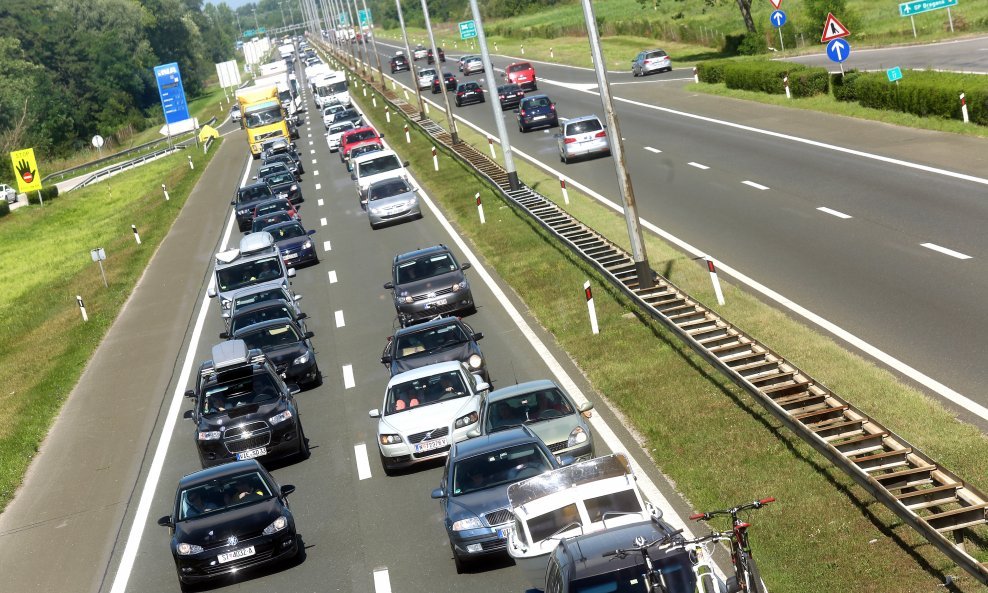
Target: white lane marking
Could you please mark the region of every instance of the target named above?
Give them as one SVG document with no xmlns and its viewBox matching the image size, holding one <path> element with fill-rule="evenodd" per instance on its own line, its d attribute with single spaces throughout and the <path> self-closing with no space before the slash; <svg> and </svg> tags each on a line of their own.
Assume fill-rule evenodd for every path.
<svg viewBox="0 0 988 593">
<path fill-rule="evenodd" d="M 818 207 L 817 210 L 836 217 L 843 219 L 849 219 L 853 218 L 852 216 L 839 211 L 834 210 L 826 207 Z"/>
<path fill-rule="evenodd" d="M 319 171 L 317 170 L 316 169 L 313 173 L 314 176 L 318 176 L 319 175 Z"/>
<path fill-rule="evenodd" d="M 769 187 L 760 184 L 749 180 L 744 180 L 742 183 L 751 187 L 764 191 L 770 189 Z"/>
<path fill-rule="evenodd" d="M 205 294 L 200 303 L 200 307 L 190 339 L 188 348 L 157 445 L 130 529 L 120 563 L 114 578 L 110 593 L 125 593 L 132 572 L 158 483 L 160 479 L 168 449 L 184 399 L 184 393 L 195 362 L 196 348 L 201 338 L 211 299 Z M 226 249 L 236 220 L 236 213 L 232 211 L 221 242 L 221 251 Z M 244 186 L 250 173 L 252 157 L 248 155 L 240 187 Z M 215 276 L 210 280 L 209 287 L 213 287 Z"/>
<path fill-rule="evenodd" d="M 333 284 L 337 283 L 338 279 L 337 278 L 337 274 L 335 270 L 332 270 L 328 272 L 328 274 L 329 284 Z"/>
<path fill-rule="evenodd" d="M 329 240 L 325 240 L 323 244 L 324 250 L 325 251 L 327 252 L 331 250 L 331 243 Z"/>
<path fill-rule="evenodd" d="M 931 243 L 922 243 L 921 246 L 934 251 L 962 260 L 970 259 L 973 257 L 941 246 Z"/>
<path fill-rule="evenodd" d="M 353 372 L 352 365 L 344 365 L 342 368 L 345 389 L 353 388 L 355 384 Z"/>
<path fill-rule="evenodd" d="M 661 153 L 663 152 L 659 149 L 653 147 L 647 146 L 645 146 L 644 149 L 650 152 L 657 154 Z"/>
<path fill-rule="evenodd" d="M 310 140 L 309 143 L 309 144 L 311 147 L 314 143 L 314 141 Z"/>
<path fill-rule="evenodd" d="M 693 162 L 689 162 L 688 165 L 702 170 L 706 170 L 710 168 L 709 167 L 705 165 L 699 163 Z"/>
<path fill-rule="evenodd" d="M 316 165 L 317 164 L 317 160 L 315 159 L 313 159 L 311 163 L 312 165 Z"/>
<path fill-rule="evenodd" d="M 312 134 L 310 133 L 306 135 L 308 136 L 306 137 L 311 138 Z"/>
<path fill-rule="evenodd" d="M 372 477 L 371 470 L 368 458 L 367 447 L 363 442 L 354 446 L 354 452 L 357 469 L 358 480 L 364 480 Z"/>
<path fill-rule="evenodd" d="M 374 585 L 376 593 L 392 593 L 388 569 L 384 568 L 379 568 L 374 570 L 373 575 Z"/>
<path fill-rule="evenodd" d="M 336 310 L 334 314 L 336 326 L 338 328 L 345 326 L 345 322 L 343 312 L 342 310 Z"/>
<path fill-rule="evenodd" d="M 315 154 L 315 149 L 311 149 L 310 152 L 310 154 Z"/>
<path fill-rule="evenodd" d="M 327 223 L 327 218 L 323 217 L 324 218 L 320 218 L 320 224 L 321 226 L 325 226 L 329 223 Z"/>
<path fill-rule="evenodd" d="M 316 183 L 315 186 L 316 191 L 321 190 L 321 185 L 320 183 Z M 321 199 L 318 200 L 318 205 L 322 206 L 323 204 L 323 200 Z"/>
<path fill-rule="evenodd" d="M 320 199 L 317 200 L 317 205 L 321 207 L 324 206 L 324 200 L 320 198 Z M 319 184 L 317 184 L 317 189 L 319 189 Z"/>
</svg>

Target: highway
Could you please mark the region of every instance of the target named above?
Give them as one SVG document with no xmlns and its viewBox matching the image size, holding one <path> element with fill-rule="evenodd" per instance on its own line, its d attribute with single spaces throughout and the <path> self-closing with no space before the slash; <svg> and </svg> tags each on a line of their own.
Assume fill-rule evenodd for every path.
<svg viewBox="0 0 988 593">
<path fill-rule="evenodd" d="M 825 328 L 866 353 L 869 346 L 904 366 L 906 371 L 879 355 L 878 360 L 949 399 L 959 392 L 982 407 L 988 404 L 988 371 L 979 359 L 988 311 L 984 303 L 988 252 L 983 233 L 988 207 L 984 200 L 988 179 L 983 177 L 988 153 L 983 140 L 691 94 L 682 90 L 685 71 L 675 70 L 641 80 L 623 72 L 610 77 L 641 218 L 720 262 L 720 268 L 796 311 L 824 320 Z M 608 199 L 620 202 L 612 160 L 604 159 L 561 165 L 552 129 L 520 134 L 511 111 L 502 113 L 514 148 Z M 591 70 L 535 62 L 540 92 L 550 94 L 562 118 L 602 112 Z M 454 114 L 496 137 L 489 103 L 454 108 Z M 495 71 L 520 58 L 493 56 Z M 399 47 L 379 41 L 379 51 L 389 57 Z M 455 57 L 451 52 L 446 68 L 457 75 Z M 410 74 L 402 72 L 394 78 L 410 85 Z"/>
<path fill-rule="evenodd" d="M 898 66 L 903 69 L 929 69 L 988 74 L 988 37 L 969 38 L 917 46 L 903 46 L 879 48 L 856 49 L 853 35 L 846 39 L 852 50 L 847 60 L 843 63 L 845 70 L 855 69 L 862 70 L 884 70 Z M 840 72 L 840 66 L 828 58 L 825 49 L 825 45 L 821 44 L 821 53 L 794 57 L 777 58 L 809 65 L 825 67 L 831 72 Z"/>
</svg>

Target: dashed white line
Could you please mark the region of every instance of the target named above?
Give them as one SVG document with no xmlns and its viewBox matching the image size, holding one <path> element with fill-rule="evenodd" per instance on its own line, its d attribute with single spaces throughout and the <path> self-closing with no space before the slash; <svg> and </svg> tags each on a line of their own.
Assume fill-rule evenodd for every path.
<svg viewBox="0 0 988 593">
<path fill-rule="evenodd" d="M 319 175 L 319 171 L 317 170 L 316 169 L 313 173 L 314 176 L 318 176 Z"/>
<path fill-rule="evenodd" d="M 320 199 L 317 200 L 317 205 L 321 207 L 324 206 L 324 200 L 320 198 Z M 319 184 L 316 184 L 316 187 L 317 191 L 320 187 Z"/>
<path fill-rule="evenodd" d="M 764 191 L 770 189 L 769 187 L 762 185 L 752 181 L 746 180 L 742 182 L 742 183 L 751 187 Z"/>
<path fill-rule="evenodd" d="M 320 218 L 320 226 L 327 226 L 328 222 L 327 223 L 327 218 L 323 217 L 324 218 Z"/>
<path fill-rule="evenodd" d="M 329 251 L 331 250 L 331 241 L 327 240 L 323 242 L 324 251 L 328 252 Z"/>
<path fill-rule="evenodd" d="M 310 138 L 312 138 L 310 137 L 312 136 L 310 132 L 308 135 L 307 133 L 307 137 Z"/>
<path fill-rule="evenodd" d="M 317 160 L 316 159 L 312 159 L 311 165 L 312 163 L 312 165 L 316 165 L 317 164 Z"/>
<path fill-rule="evenodd" d="M 345 326 L 345 322 L 343 312 L 342 310 L 338 310 L 334 312 L 335 322 L 337 328 Z"/>
<path fill-rule="evenodd" d="M 973 257 L 941 246 L 931 243 L 922 243 L 921 246 L 958 259 L 965 260 Z"/>
<path fill-rule="evenodd" d="M 310 140 L 309 143 L 310 146 L 314 145 L 314 141 Z"/>
<path fill-rule="evenodd" d="M 661 153 L 663 152 L 659 149 L 653 147 L 647 146 L 645 146 L 644 149 L 650 152 L 657 154 Z"/>
<path fill-rule="evenodd" d="M 321 190 L 321 185 L 320 183 L 316 183 L 315 186 L 316 191 Z M 321 199 L 318 200 L 318 205 L 322 206 L 323 204 L 323 200 Z"/>
<path fill-rule="evenodd" d="M 363 442 L 354 446 L 354 452 L 357 469 L 358 479 L 363 480 L 368 479 L 372 477 L 371 470 L 368 458 L 367 447 Z"/>
<path fill-rule="evenodd" d="M 334 284 L 338 282 L 337 274 L 335 270 L 332 270 L 328 272 L 328 279 L 330 284 Z"/>
<path fill-rule="evenodd" d="M 839 211 L 834 210 L 826 207 L 818 207 L 817 210 L 836 217 L 843 219 L 849 219 L 853 218 L 852 216 Z"/>
<path fill-rule="evenodd" d="M 310 152 L 310 154 L 315 154 L 315 149 L 311 149 Z"/>
<path fill-rule="evenodd" d="M 706 170 L 710 168 L 709 167 L 705 165 L 699 163 L 693 162 L 689 162 L 688 165 L 702 170 Z"/>
<path fill-rule="evenodd" d="M 344 365 L 342 368 L 345 389 L 349 389 L 355 387 L 355 382 L 353 372 L 352 365 Z"/>
<path fill-rule="evenodd" d="M 379 568 L 374 570 L 373 575 L 374 585 L 376 593 L 392 593 L 388 569 L 384 568 Z"/>
</svg>

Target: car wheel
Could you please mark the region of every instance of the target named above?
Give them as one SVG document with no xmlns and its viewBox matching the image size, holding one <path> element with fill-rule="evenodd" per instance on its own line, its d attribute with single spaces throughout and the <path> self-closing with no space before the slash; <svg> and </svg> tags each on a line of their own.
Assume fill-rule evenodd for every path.
<svg viewBox="0 0 988 593">
<path fill-rule="evenodd" d="M 522 133 L 527 133 L 528 130 L 521 124 L 519 124 L 519 131 Z"/>
<path fill-rule="evenodd" d="M 395 473 L 388 460 L 383 454 L 379 452 L 379 454 L 384 473 L 388 476 L 393 476 Z"/>
<path fill-rule="evenodd" d="M 461 107 L 461 103 L 459 99 L 457 99 L 455 100 L 455 104 L 457 107 Z"/>
<path fill-rule="evenodd" d="M 370 228 L 373 230 L 377 230 L 379 226 L 372 222 L 369 222 Z"/>
<path fill-rule="evenodd" d="M 639 75 L 637 71 L 638 70 L 632 69 L 632 73 L 633 77 L 638 77 Z"/>
<path fill-rule="evenodd" d="M 311 454 L 309 444 L 304 432 L 304 429 L 300 423 L 299 426 L 299 433 L 300 445 L 298 455 L 298 460 L 307 460 Z"/>
<path fill-rule="evenodd" d="M 481 103 L 485 103 L 486 101 L 487 100 L 483 97 L 481 97 L 480 101 Z"/>
<path fill-rule="evenodd" d="M 451 550 L 457 574 L 462 574 L 466 571 L 469 566 L 469 562 L 465 559 L 460 557 L 453 548 L 451 543 Z"/>
<path fill-rule="evenodd" d="M 560 161 L 565 164 L 568 164 L 567 159 L 564 153 L 561 152 L 559 156 L 560 156 Z"/>
<path fill-rule="evenodd" d="M 320 386 L 323 382 L 323 376 L 320 369 L 319 370 L 318 365 L 316 365 L 314 374 L 313 379 L 310 383 L 308 387 L 313 388 Z M 318 263 L 318 258 L 317 258 L 315 263 Z"/>
</svg>

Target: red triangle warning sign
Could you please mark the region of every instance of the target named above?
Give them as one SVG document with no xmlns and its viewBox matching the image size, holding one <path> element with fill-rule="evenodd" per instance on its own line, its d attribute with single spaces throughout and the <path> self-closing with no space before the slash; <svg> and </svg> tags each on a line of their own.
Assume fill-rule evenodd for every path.
<svg viewBox="0 0 988 593">
<path fill-rule="evenodd" d="M 831 13 L 829 13 L 825 22 L 821 39 L 821 43 L 826 43 L 834 39 L 846 37 L 850 35 L 850 33 L 846 27 L 838 21 L 836 17 Z"/>
<path fill-rule="evenodd" d="M 782 0 L 770 0 L 770 1 L 774 8 L 778 10 L 781 6 Z"/>
</svg>

